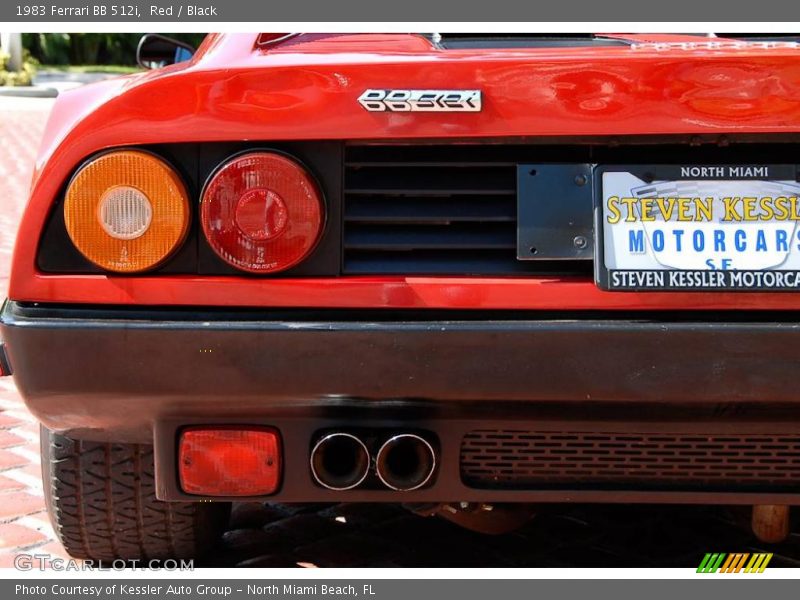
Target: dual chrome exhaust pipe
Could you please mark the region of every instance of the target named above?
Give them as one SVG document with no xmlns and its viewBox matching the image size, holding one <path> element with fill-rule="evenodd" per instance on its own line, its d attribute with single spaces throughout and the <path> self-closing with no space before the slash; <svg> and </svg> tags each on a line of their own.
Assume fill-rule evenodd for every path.
<svg viewBox="0 0 800 600">
<path fill-rule="evenodd" d="M 317 441 L 311 453 L 311 471 L 316 481 L 325 488 L 340 491 L 352 489 L 360 485 L 368 476 L 371 462 L 368 447 L 357 437 L 348 433 L 339 432 L 327 434 Z"/>
<path fill-rule="evenodd" d="M 368 476 L 373 462 L 377 477 L 388 488 L 398 491 L 411 491 L 424 486 L 431 478 L 436 468 L 437 457 L 432 445 L 421 436 L 409 433 L 394 434 L 380 445 L 373 459 L 366 443 L 353 434 L 342 432 L 328 433 L 319 439 L 314 446 L 311 453 L 311 470 L 316 482 L 327 489 L 342 491 L 355 488 L 362 484 Z"/>
</svg>

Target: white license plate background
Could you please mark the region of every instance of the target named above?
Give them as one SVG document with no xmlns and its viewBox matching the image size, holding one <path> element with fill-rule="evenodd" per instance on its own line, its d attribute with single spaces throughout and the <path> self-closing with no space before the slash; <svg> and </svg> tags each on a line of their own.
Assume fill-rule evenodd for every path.
<svg viewBox="0 0 800 600">
<path fill-rule="evenodd" d="M 756 274 L 763 271 L 800 272 L 800 240 L 796 220 L 789 218 L 771 218 L 757 206 L 749 221 L 726 220 L 726 198 L 787 198 L 785 206 L 800 195 L 800 183 L 790 180 L 769 181 L 753 179 L 646 181 L 631 172 L 606 171 L 601 173 L 599 223 L 601 229 L 599 283 L 609 289 L 800 289 L 800 279 L 783 273 L 779 276 Z M 621 215 L 617 223 L 611 223 L 618 216 L 609 207 L 610 199 L 635 198 L 662 198 L 667 209 L 674 198 L 675 209 L 668 221 L 658 208 L 650 212 L 654 221 L 642 220 L 641 204 L 633 206 L 633 222 L 626 204 L 618 203 Z M 678 220 L 677 198 L 700 198 L 711 204 L 712 220 Z M 743 218 L 742 200 L 731 204 Z M 694 217 L 695 211 L 689 209 L 689 216 Z"/>
</svg>

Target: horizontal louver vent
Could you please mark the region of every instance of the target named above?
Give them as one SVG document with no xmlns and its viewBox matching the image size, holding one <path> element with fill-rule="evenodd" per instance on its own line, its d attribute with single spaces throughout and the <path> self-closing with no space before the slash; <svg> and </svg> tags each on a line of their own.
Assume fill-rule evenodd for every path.
<svg viewBox="0 0 800 600">
<path fill-rule="evenodd" d="M 344 273 L 349 274 L 446 274 L 469 275 L 539 273 L 584 274 L 590 272 L 591 264 L 528 262 L 516 260 L 517 211 L 516 169 L 518 163 L 532 160 L 531 148 L 523 146 L 468 145 L 446 146 L 351 146 L 346 150 L 344 225 Z"/>
</svg>

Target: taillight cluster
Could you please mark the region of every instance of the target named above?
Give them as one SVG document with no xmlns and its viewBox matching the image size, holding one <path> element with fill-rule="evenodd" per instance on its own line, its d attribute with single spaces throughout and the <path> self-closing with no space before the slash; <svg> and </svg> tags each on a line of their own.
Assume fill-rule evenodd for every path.
<svg viewBox="0 0 800 600">
<path fill-rule="evenodd" d="M 307 172 L 294 161 L 282 155 L 268 152 L 251 152 L 236 157 L 224 164 L 211 178 L 203 191 L 201 203 L 201 220 L 203 231 L 212 248 L 223 260 L 240 269 L 258 273 L 266 273 L 284 270 L 295 265 L 308 255 L 318 240 L 323 225 L 323 210 L 317 186 Z"/>
<path fill-rule="evenodd" d="M 187 189 L 178 173 L 163 160 L 147 152 L 136 150 L 111 151 L 90 161 L 79 170 L 68 186 L 64 204 L 65 225 L 72 242 L 85 258 L 105 270 L 121 273 L 143 272 L 163 264 L 180 246 L 186 238 L 191 222 L 191 211 Z M 221 165 L 211 177 L 201 193 L 199 215 L 202 230 L 211 248 L 224 261 L 240 270 L 253 273 L 276 273 L 296 265 L 309 255 L 319 240 L 324 224 L 324 207 L 320 192 L 313 177 L 297 161 L 276 152 L 252 151 L 234 157 Z"/>
<path fill-rule="evenodd" d="M 75 176 L 68 186 L 64 206 L 64 213 L 66 229 L 75 246 L 87 259 L 106 270 L 123 273 L 139 272 L 153 268 L 163 262 L 184 240 L 188 231 L 191 213 L 186 188 L 177 173 L 161 159 L 142 151 L 120 151 L 105 154 L 87 163 Z"/>
</svg>

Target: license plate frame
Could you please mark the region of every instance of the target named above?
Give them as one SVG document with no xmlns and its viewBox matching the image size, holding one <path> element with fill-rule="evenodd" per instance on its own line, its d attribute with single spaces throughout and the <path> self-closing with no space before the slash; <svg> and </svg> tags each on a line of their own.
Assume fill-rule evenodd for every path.
<svg viewBox="0 0 800 600">
<path fill-rule="evenodd" d="M 726 263 L 719 263 L 719 268 L 678 268 L 660 263 L 649 268 L 619 267 L 624 262 L 642 265 L 658 262 L 643 220 L 639 223 L 647 244 L 643 253 L 632 253 L 641 249 L 638 236 L 629 240 L 631 255 L 620 260 L 618 253 L 621 237 L 609 229 L 619 224 L 607 222 L 610 209 L 609 200 L 620 195 L 609 192 L 620 191 L 637 179 L 642 184 L 630 189 L 629 197 L 637 198 L 658 197 L 658 190 L 672 189 L 728 189 L 791 189 L 795 186 L 800 197 L 800 166 L 789 164 L 725 164 L 595 165 L 593 178 L 594 198 L 595 283 L 605 291 L 800 291 L 800 238 L 798 234 L 798 220 L 764 221 L 764 228 L 792 230 L 785 260 L 795 262 L 793 269 L 768 268 L 764 269 L 722 268 Z M 696 209 L 702 218 L 711 209 L 713 219 L 718 219 L 722 209 L 717 209 L 718 204 L 727 206 L 727 199 L 715 194 L 712 208 L 700 195 L 703 210 Z M 718 235 L 715 230 L 732 231 L 735 221 L 717 222 L 712 220 L 707 223 L 695 222 L 695 228 L 687 227 L 694 235 L 698 228 L 714 228 L 713 235 Z M 678 239 L 676 219 L 663 220 L 665 213 L 659 213 L 664 230 L 662 237 L 671 232 Z M 702 252 L 695 251 L 696 257 L 669 257 L 669 261 L 682 262 L 700 260 Z M 634 222 L 616 228 L 629 234 L 637 226 Z M 756 232 L 755 221 L 745 221 L 746 230 Z M 742 265 L 749 258 L 746 252 L 740 257 Z M 641 204 L 635 204 L 639 210 L 638 217 L 642 216 Z M 722 249 L 728 236 L 726 232 L 722 239 Z M 649 186 L 656 190 L 651 194 L 646 192 Z M 614 251 L 609 261 L 609 248 Z M 631 207 L 623 201 L 623 209 Z M 650 232 L 655 236 L 655 225 Z M 800 200 L 796 201 L 800 212 Z"/>
</svg>

